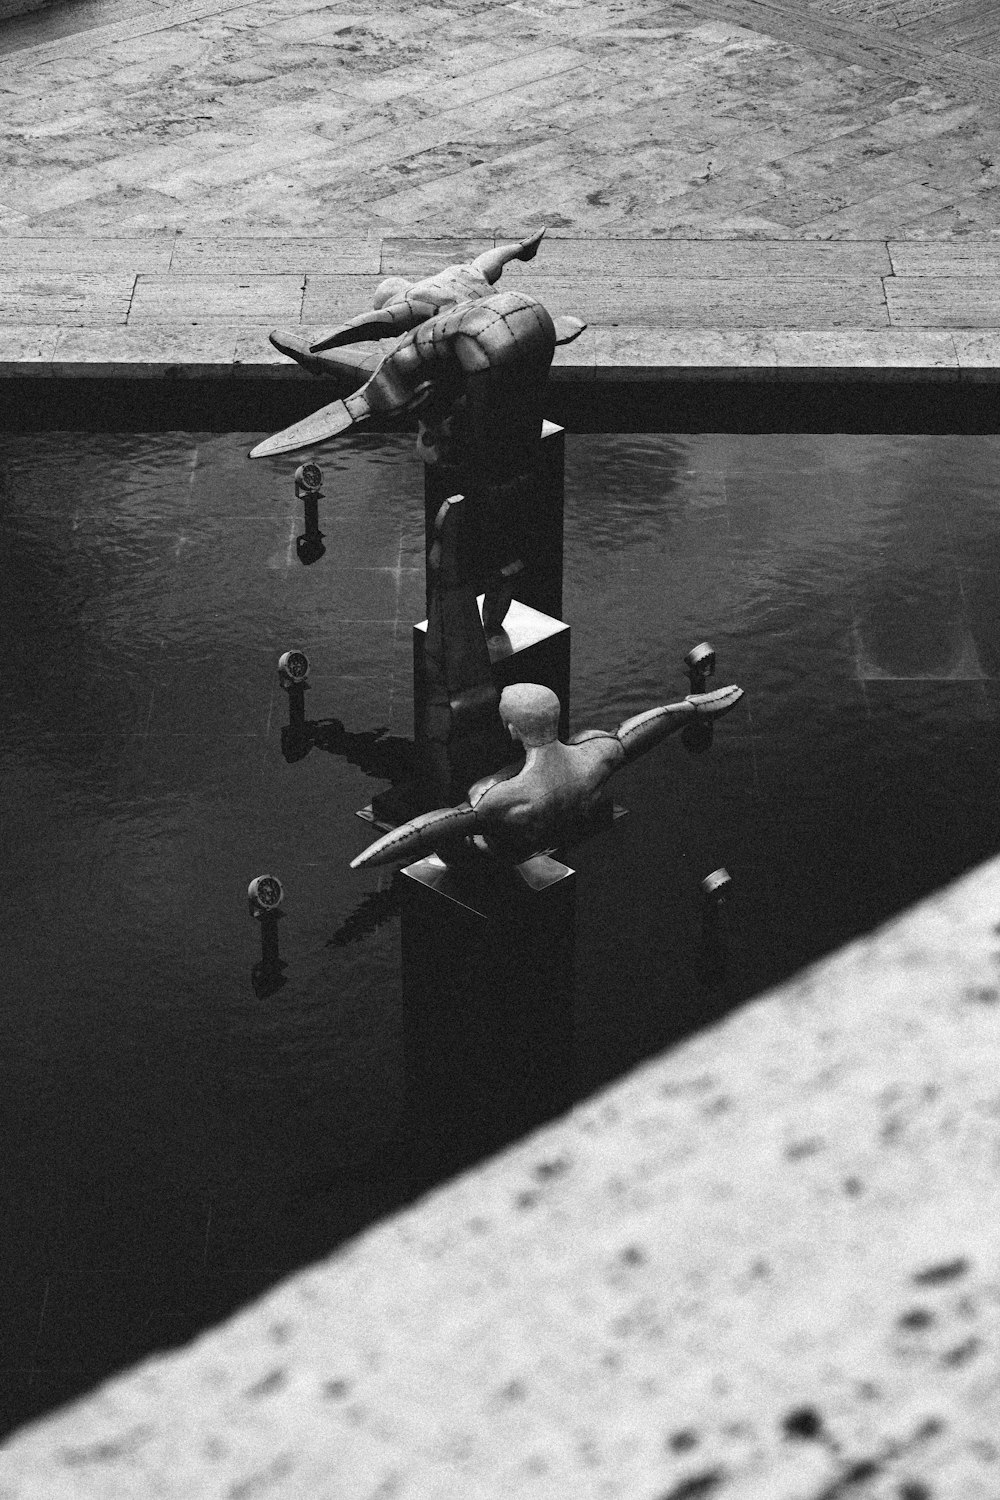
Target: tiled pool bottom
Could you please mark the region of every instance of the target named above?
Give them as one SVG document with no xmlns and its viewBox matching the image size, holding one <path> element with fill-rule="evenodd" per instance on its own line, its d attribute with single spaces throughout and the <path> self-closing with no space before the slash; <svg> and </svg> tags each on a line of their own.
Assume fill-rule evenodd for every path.
<svg viewBox="0 0 1000 1500">
<path fill-rule="evenodd" d="M 410 730 L 410 622 L 423 614 L 421 471 L 406 437 L 364 436 L 323 460 L 325 557 L 307 568 L 298 561 L 291 461 L 249 465 L 243 456 L 256 434 L 48 435 L 0 439 L 6 667 L 3 691 L 5 908 L 0 1057 L 4 1185 L 2 1378 L 10 1427 L 154 1349 L 186 1339 L 272 1282 L 519 1130 L 484 1038 L 464 1037 L 462 1087 L 422 1104 L 422 1120 L 438 1117 L 440 1148 L 419 1158 L 407 1129 L 413 1094 L 399 986 L 398 925 L 390 879 L 346 868 L 371 831 L 355 818 Z M 632 816 L 580 852 L 576 1015 L 564 1041 L 580 1096 L 993 854 L 1000 843 L 996 758 L 1000 632 L 1000 438 L 595 435 L 567 439 L 565 614 L 573 629 L 573 728 L 608 724 L 687 690 L 679 658 L 706 635 L 719 650 L 719 681 L 739 681 L 748 693 L 702 757 L 671 741 L 620 776 L 615 792 Z M 286 884 L 285 987 L 260 998 L 250 982 L 260 945 L 244 904 L 247 880 L 270 869 Z M 336 723 L 304 759 L 284 760 L 276 656 L 296 644 L 314 661 L 307 717 Z M 697 882 L 722 863 L 735 877 L 724 948 L 702 941 Z"/>
</svg>

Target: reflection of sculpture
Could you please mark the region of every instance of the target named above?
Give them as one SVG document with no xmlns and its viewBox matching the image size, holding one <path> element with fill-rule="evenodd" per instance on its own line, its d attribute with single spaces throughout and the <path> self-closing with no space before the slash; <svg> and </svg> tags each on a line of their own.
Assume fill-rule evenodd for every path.
<svg viewBox="0 0 1000 1500">
<path fill-rule="evenodd" d="M 588 729 L 564 744 L 557 739 L 559 700 L 549 689 L 531 683 L 506 688 L 500 698 L 500 716 L 514 738 L 525 746 L 525 761 L 478 780 L 463 803 L 417 816 L 376 841 L 352 861 L 352 869 L 417 857 L 471 838 L 505 861 L 518 863 L 547 848 L 557 847 L 572 840 L 599 808 L 606 783 L 617 770 L 696 717 L 717 717 L 731 710 L 742 696 L 741 688 L 730 686 L 647 711 L 623 722 L 615 732 Z"/>
<path fill-rule="evenodd" d="M 434 541 L 428 557 L 429 608 L 424 657 L 424 710 L 418 733 L 424 783 L 423 807 L 447 797 L 460 796 L 466 787 L 486 773 L 501 768 L 509 750 L 509 740 L 498 713 L 498 693 L 493 680 L 486 630 L 491 624 L 487 593 L 486 627 L 481 619 L 475 587 L 462 578 L 458 563 L 459 526 L 466 504 L 458 495 L 444 502 L 434 523 Z M 505 593 L 498 609 L 502 619 L 510 595 Z"/>
</svg>

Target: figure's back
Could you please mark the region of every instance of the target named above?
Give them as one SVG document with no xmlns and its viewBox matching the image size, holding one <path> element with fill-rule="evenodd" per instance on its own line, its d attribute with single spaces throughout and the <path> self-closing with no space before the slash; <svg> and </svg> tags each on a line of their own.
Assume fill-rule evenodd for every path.
<svg viewBox="0 0 1000 1500">
<path fill-rule="evenodd" d="M 414 306 L 429 306 L 439 310 L 446 310 L 461 301 L 477 300 L 491 294 L 492 288 L 485 276 L 471 265 L 456 264 L 447 267 L 431 276 L 416 283 L 408 289 L 403 300 Z"/>
<path fill-rule="evenodd" d="M 506 780 L 485 779 L 470 790 L 469 799 L 485 832 L 530 854 L 551 844 L 577 821 L 587 818 L 600 800 L 605 784 L 624 758 L 621 746 L 612 735 L 599 734 L 580 743 L 567 745 L 557 741 L 540 748 L 518 774 Z"/>
</svg>

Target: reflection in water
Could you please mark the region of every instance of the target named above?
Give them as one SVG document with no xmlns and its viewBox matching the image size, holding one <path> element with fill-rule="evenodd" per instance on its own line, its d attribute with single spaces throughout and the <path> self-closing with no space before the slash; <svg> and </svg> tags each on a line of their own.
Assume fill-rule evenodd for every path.
<svg viewBox="0 0 1000 1500">
<path fill-rule="evenodd" d="M 358 437 L 325 462 L 324 554 L 299 567 L 302 512 L 285 463 L 245 465 L 251 434 L 42 435 L 0 439 L 0 591 L 8 629 L 3 701 L 5 928 L 0 1090 L 8 1204 L 0 1264 L 10 1294 L 4 1338 L 19 1362 L 8 1382 L 6 1422 L 16 1424 L 157 1347 L 180 1341 L 461 1166 L 894 913 L 1000 848 L 1000 793 L 995 772 L 1000 652 L 1000 441 L 995 438 L 601 435 L 568 439 L 564 612 L 573 634 L 572 726 L 607 726 L 691 689 L 682 653 L 708 635 L 725 679 L 746 686 L 745 708 L 704 744 L 668 745 L 627 770 L 620 794 L 634 816 L 574 853 L 578 921 L 572 1005 L 516 1008 L 471 979 L 462 995 L 403 1004 L 400 877 L 347 869 L 372 832 L 353 811 L 412 776 L 411 623 L 424 615 L 422 480 L 407 437 Z M 279 868 L 295 900 L 275 957 L 242 904 L 250 871 Z M 329 667 L 284 705 L 274 658 L 291 639 Z M 698 883 L 724 865 L 737 894 L 706 906 Z"/>
<path fill-rule="evenodd" d="M 254 992 L 258 998 L 267 998 L 285 985 L 286 981 L 284 974 L 287 964 L 280 958 L 278 935 L 278 924 L 285 914 L 279 911 L 261 912 L 257 918 L 259 924 L 261 941 L 261 958 L 250 971 Z"/>
</svg>

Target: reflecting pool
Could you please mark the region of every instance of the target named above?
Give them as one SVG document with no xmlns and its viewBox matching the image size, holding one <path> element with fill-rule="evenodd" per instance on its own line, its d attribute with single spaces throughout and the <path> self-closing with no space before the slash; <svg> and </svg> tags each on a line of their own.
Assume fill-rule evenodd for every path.
<svg viewBox="0 0 1000 1500">
<path fill-rule="evenodd" d="M 0 534 L 6 665 L 3 682 L 4 898 L 1 1041 L 4 1318 L 0 1346 L 5 1428 L 25 1421 L 150 1351 L 184 1341 L 286 1274 L 531 1126 L 533 1116 L 498 1062 L 494 1034 L 470 1003 L 468 1024 L 429 1038 L 447 1064 L 423 1099 L 400 985 L 398 901 L 391 873 L 348 871 L 372 830 L 352 815 L 404 769 L 412 726 L 411 623 L 424 615 L 422 472 L 408 437 L 360 433 L 324 459 L 323 557 L 303 566 L 291 461 L 245 462 L 256 433 L 0 436 Z M 997 735 L 1000 658 L 1000 438 L 987 437 L 589 435 L 568 438 L 564 616 L 572 628 L 572 727 L 605 726 L 688 691 L 681 657 L 706 636 L 718 650 L 717 686 L 735 680 L 747 695 L 700 756 L 673 739 L 620 774 L 613 789 L 631 815 L 580 850 L 575 1013 L 550 1043 L 578 1098 L 902 909 L 1000 848 Z M 271 871 L 285 883 L 281 988 L 253 984 L 261 940 L 245 906 L 248 880 Z M 309 652 L 311 749 L 290 755 L 276 658 L 291 646 Z M 703 924 L 698 882 L 724 864 L 734 884 L 717 929 Z"/>
</svg>

